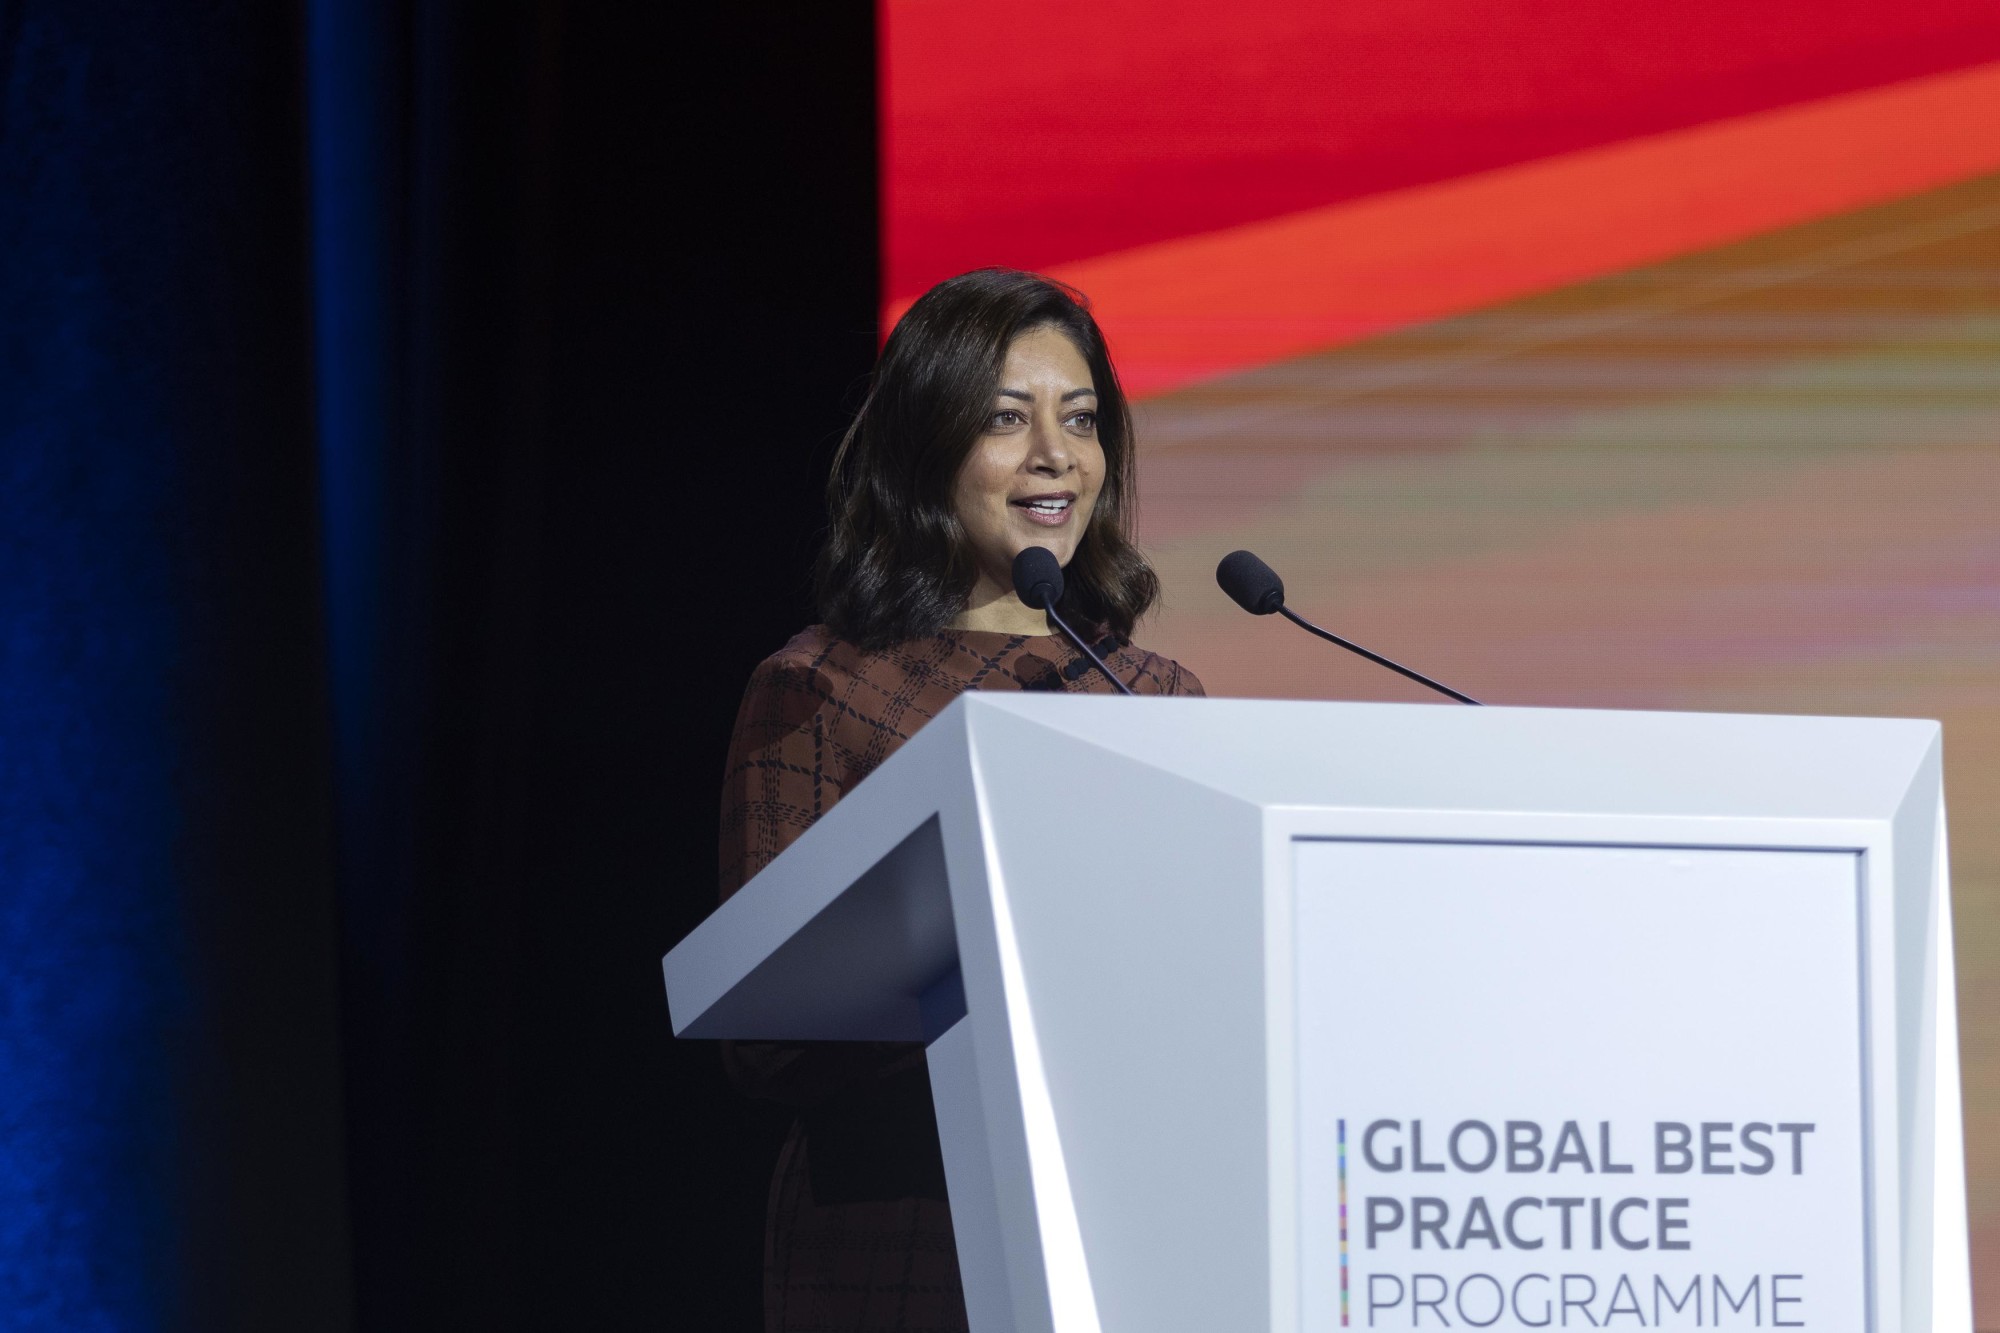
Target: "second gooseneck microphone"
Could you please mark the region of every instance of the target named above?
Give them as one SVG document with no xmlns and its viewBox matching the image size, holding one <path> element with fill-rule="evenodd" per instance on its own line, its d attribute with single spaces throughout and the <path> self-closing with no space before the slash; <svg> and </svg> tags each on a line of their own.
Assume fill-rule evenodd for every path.
<svg viewBox="0 0 2000 1333">
<path fill-rule="evenodd" d="M 1243 609 L 1255 615 L 1279 614 L 1311 633 L 1463 703 L 1477 705 L 1479 701 L 1306 621 L 1286 606 L 1283 584 L 1276 572 L 1252 552 L 1240 549 L 1224 557 L 1216 569 L 1216 579 L 1223 591 Z M 1016 568 L 1017 587 L 1019 580 L 1019 564 Z"/>
<path fill-rule="evenodd" d="M 1060 616 L 1055 609 L 1065 590 L 1062 567 L 1052 552 L 1040 546 L 1028 546 L 1016 556 L 1011 570 L 1014 589 L 1024 604 L 1031 608 L 1044 611 L 1065 637 L 1122 693 L 1129 696 L 1134 693 Z"/>
</svg>

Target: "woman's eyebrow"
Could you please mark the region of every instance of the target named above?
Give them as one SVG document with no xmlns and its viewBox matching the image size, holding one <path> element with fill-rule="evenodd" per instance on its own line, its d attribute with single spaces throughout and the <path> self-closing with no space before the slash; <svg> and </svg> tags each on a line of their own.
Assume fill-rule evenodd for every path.
<svg viewBox="0 0 2000 1333">
<path fill-rule="evenodd" d="M 1010 398 L 1028 402 L 1034 402 L 1034 395 L 1030 391 L 1008 388 L 1001 388 L 996 392 L 997 397 Z M 1066 402 L 1082 397 L 1096 397 L 1096 391 L 1091 387 L 1086 386 L 1069 390 L 1062 395 L 1059 401 Z"/>
</svg>

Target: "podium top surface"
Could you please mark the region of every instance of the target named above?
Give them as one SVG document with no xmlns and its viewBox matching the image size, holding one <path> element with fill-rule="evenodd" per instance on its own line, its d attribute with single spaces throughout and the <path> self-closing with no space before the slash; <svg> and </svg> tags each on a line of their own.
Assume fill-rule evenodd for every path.
<svg viewBox="0 0 2000 1333">
<path fill-rule="evenodd" d="M 1856 830 L 1892 822 L 1938 757 L 1939 724 L 1920 720 L 1214 699 L 998 694 L 965 694 L 914 736 L 664 959 L 677 1031 L 695 1035 L 833 1036 L 852 1030 L 900 1040 L 919 1030 L 913 986 L 948 969 L 956 952 L 941 841 L 911 834 L 951 809 L 969 856 L 996 831 L 972 832 L 963 811 L 993 808 L 1004 833 L 1026 797 L 1059 789 L 1056 809 L 1104 811 L 1139 788 L 1170 781 L 1252 809 L 1361 822 L 1388 836 L 1564 836 L 1586 826 L 1613 843 L 1668 822 L 1701 846 L 1766 841 L 1855 846 Z M 1205 828 L 1152 826 L 1130 814 L 1098 830 L 1127 838 L 1207 838 Z M 815 1015 L 811 1032 L 797 1028 L 802 1011 Z"/>
<path fill-rule="evenodd" d="M 1892 814 L 1908 790 L 1911 777 L 1940 741 L 1938 722 L 1912 719 L 1220 699 L 1013 695 L 968 695 L 955 704 L 976 734 L 983 718 L 1042 727 L 1260 806 L 1771 818 L 1878 819 Z"/>
</svg>

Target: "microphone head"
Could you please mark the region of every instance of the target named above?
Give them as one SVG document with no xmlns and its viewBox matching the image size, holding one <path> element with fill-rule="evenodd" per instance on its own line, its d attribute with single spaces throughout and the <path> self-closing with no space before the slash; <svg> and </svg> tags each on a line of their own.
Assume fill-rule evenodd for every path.
<svg viewBox="0 0 2000 1333">
<path fill-rule="evenodd" d="M 1282 581 L 1274 570 L 1249 550 L 1237 550 L 1227 555 L 1219 562 L 1216 572 L 1217 582 L 1224 592 L 1243 609 L 1255 615 L 1267 615 L 1278 611 L 1286 601 Z"/>
<path fill-rule="evenodd" d="M 1039 546 L 1030 546 L 1023 549 L 1014 560 L 1011 571 L 1014 589 L 1024 604 L 1034 609 L 1045 610 L 1061 601 L 1064 590 L 1064 577 L 1060 564 L 1052 552 Z"/>
</svg>

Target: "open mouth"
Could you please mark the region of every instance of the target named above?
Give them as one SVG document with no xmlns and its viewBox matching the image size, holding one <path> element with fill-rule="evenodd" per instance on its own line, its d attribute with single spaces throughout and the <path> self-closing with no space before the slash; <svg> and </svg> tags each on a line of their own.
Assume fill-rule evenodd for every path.
<svg viewBox="0 0 2000 1333">
<path fill-rule="evenodd" d="M 1011 502 L 1013 506 L 1022 511 L 1030 520 L 1043 525 L 1052 526 L 1059 525 L 1067 521 L 1075 501 L 1075 494 L 1066 492 L 1025 497 Z"/>
</svg>

